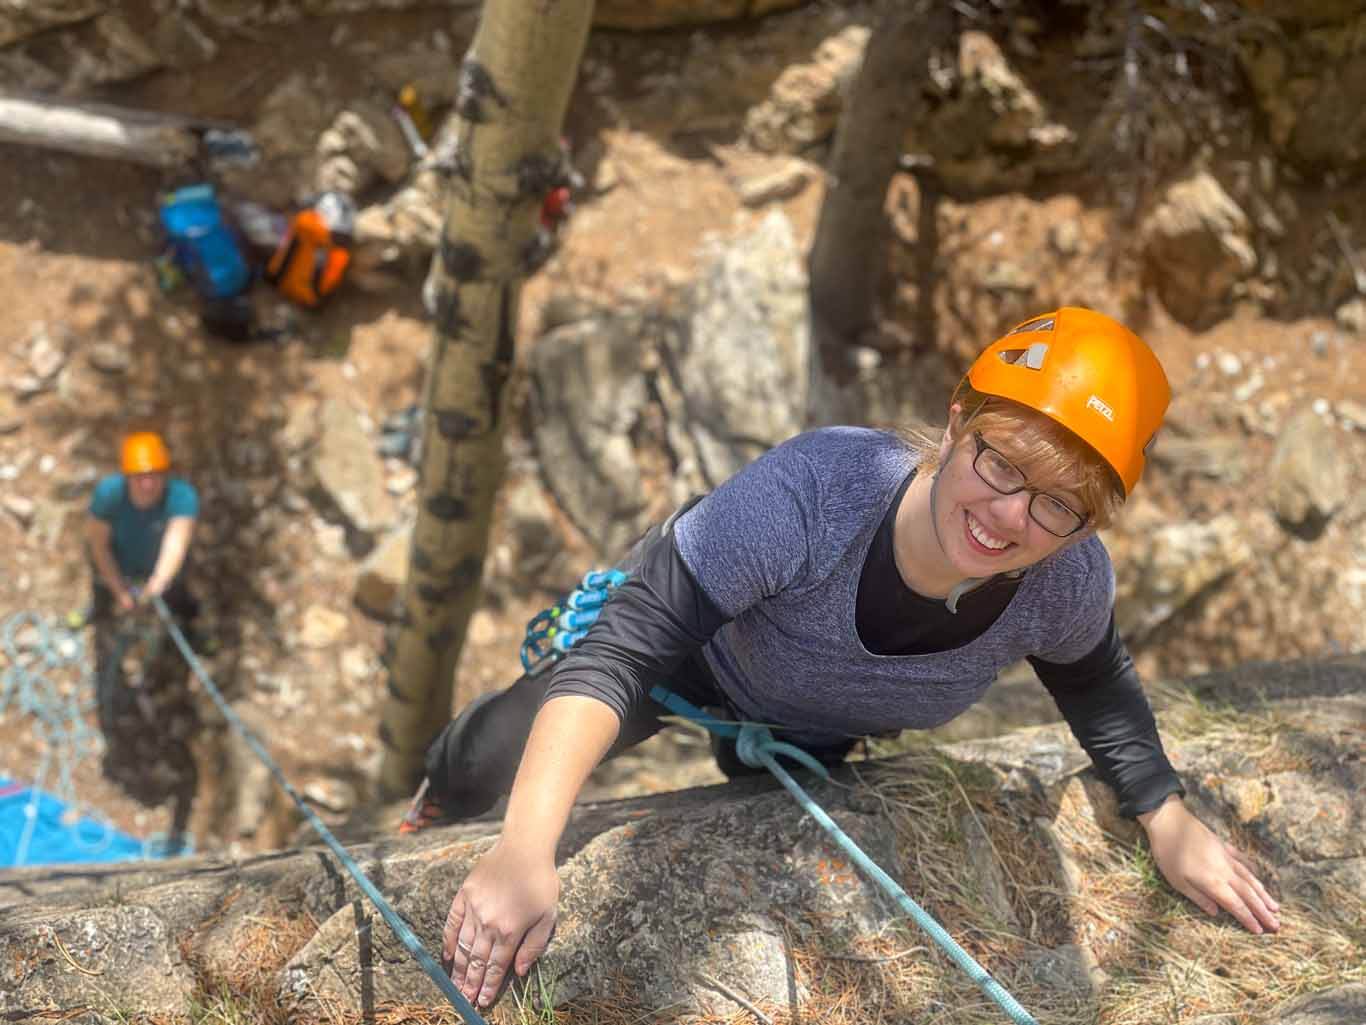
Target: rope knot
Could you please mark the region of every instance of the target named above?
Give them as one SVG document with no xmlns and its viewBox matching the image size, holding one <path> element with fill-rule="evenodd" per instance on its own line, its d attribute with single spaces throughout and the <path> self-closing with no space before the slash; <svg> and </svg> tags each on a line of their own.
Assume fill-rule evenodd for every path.
<svg viewBox="0 0 1366 1025">
<path fill-rule="evenodd" d="M 829 779 L 828 769 L 808 753 L 797 746 L 775 740 L 768 727 L 752 724 L 745 724 L 740 729 L 736 744 L 737 755 L 744 764 L 753 768 L 774 768 L 775 756 L 782 755 L 795 761 L 807 768 L 823 779 Z"/>
</svg>

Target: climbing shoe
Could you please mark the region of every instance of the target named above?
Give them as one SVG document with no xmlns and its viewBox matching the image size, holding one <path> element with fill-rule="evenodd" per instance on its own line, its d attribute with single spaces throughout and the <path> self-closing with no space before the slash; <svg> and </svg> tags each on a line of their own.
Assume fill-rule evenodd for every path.
<svg viewBox="0 0 1366 1025">
<path fill-rule="evenodd" d="M 428 828 L 454 823 L 457 819 L 446 811 L 436 799 L 431 790 L 428 779 L 424 779 L 415 794 L 399 826 L 399 834 L 415 833 Z"/>
</svg>

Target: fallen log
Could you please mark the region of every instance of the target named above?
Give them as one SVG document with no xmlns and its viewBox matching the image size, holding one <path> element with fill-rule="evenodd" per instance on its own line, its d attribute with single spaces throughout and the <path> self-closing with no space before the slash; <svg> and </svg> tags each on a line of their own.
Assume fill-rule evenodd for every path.
<svg viewBox="0 0 1366 1025">
<path fill-rule="evenodd" d="M 182 167 L 197 161 L 218 162 L 240 162 L 255 158 L 249 138 L 229 124 L 170 114 L 121 108 L 102 104 L 70 104 L 44 98 L 0 95 L 0 142 L 54 149 L 82 155 L 123 160 L 156 167 Z"/>
</svg>

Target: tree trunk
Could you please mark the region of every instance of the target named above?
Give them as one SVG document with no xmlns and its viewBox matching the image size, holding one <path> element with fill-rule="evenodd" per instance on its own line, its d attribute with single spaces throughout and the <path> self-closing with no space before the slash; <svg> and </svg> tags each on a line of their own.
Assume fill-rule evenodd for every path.
<svg viewBox="0 0 1366 1025">
<path fill-rule="evenodd" d="M 493 504 L 503 470 L 504 390 L 512 367 L 521 283 L 538 256 L 537 217 L 543 197 L 568 177 L 558 138 L 592 17 L 593 0 L 552 0 L 532 5 L 509 0 L 486 0 L 478 29 L 460 70 L 456 110 L 458 139 L 445 225 L 431 275 L 436 291 L 435 329 L 426 387 L 419 504 L 401 613 L 388 645 L 389 694 L 379 732 L 385 748 L 380 781 L 381 795 L 394 796 L 410 790 L 421 776 L 424 748 L 450 717 L 455 672 L 468 621 L 477 604 Z"/>
<path fill-rule="evenodd" d="M 833 381 L 842 382 L 849 376 L 843 348 L 874 320 L 874 303 L 886 256 L 887 220 L 883 207 L 890 180 L 897 167 L 906 131 L 921 105 L 921 92 L 931 51 L 945 36 L 949 23 L 945 6 L 922 0 L 894 0 L 885 7 L 869 39 L 860 71 L 852 86 L 836 132 L 830 159 L 827 190 L 813 241 L 809 263 L 814 332 L 823 370 Z"/>
</svg>

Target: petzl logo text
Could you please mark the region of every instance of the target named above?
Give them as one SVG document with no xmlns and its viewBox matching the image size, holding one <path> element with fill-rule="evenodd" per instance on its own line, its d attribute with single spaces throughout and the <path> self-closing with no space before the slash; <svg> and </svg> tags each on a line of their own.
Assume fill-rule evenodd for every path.
<svg viewBox="0 0 1366 1025">
<path fill-rule="evenodd" d="M 1095 410 L 1112 423 L 1114 420 L 1114 413 L 1110 406 L 1103 401 L 1096 395 L 1091 395 L 1086 404 L 1087 408 Z"/>
</svg>

